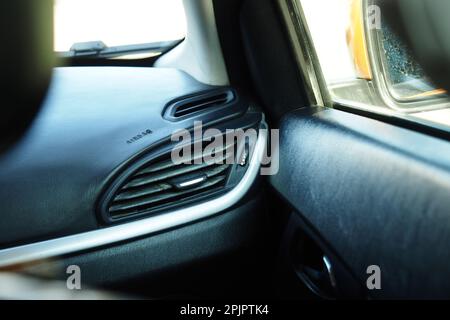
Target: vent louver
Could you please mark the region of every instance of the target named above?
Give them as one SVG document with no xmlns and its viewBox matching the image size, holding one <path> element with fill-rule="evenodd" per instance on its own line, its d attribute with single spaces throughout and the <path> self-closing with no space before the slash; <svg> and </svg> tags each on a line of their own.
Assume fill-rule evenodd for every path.
<svg viewBox="0 0 450 320">
<path fill-rule="evenodd" d="M 232 143 L 214 151 L 215 159 L 214 163 L 204 162 L 197 164 L 196 160 L 203 159 L 207 155 L 203 152 L 194 155 L 189 159 L 191 164 L 174 164 L 169 155 L 165 158 L 145 165 L 131 176 L 123 186 L 116 191 L 108 207 L 108 215 L 114 220 L 136 215 L 151 213 L 162 209 L 185 204 L 189 201 L 223 190 L 227 182 L 231 167 L 229 159 L 234 155 L 236 144 Z"/>
<path fill-rule="evenodd" d="M 216 90 L 204 93 L 198 94 L 194 96 L 180 100 L 169 105 L 166 109 L 166 113 L 165 117 L 172 120 L 176 120 L 185 118 L 198 113 L 210 111 L 226 106 L 233 102 L 235 98 L 234 92 L 230 89 L 224 90 Z"/>
</svg>

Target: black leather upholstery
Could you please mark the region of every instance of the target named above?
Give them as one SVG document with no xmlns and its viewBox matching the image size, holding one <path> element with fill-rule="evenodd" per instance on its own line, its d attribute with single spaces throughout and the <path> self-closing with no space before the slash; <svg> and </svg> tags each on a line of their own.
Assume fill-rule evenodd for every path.
<svg viewBox="0 0 450 320">
<path fill-rule="evenodd" d="M 272 185 L 325 239 L 349 266 L 364 285 L 368 277 L 366 270 L 369 265 L 380 265 L 382 273 L 382 290 L 370 292 L 374 297 L 393 298 L 450 298 L 450 282 L 446 280 L 450 277 L 450 252 L 448 248 L 450 241 L 450 144 L 446 141 L 363 117 L 335 110 L 314 108 L 297 111 L 284 118 L 281 129 L 280 158 L 280 173 L 270 178 Z"/>
</svg>

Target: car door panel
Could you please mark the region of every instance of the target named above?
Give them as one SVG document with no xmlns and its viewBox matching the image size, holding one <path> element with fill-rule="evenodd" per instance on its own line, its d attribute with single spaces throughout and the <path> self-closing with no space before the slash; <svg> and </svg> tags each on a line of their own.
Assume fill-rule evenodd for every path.
<svg viewBox="0 0 450 320">
<path fill-rule="evenodd" d="M 385 123 L 338 110 L 314 108 L 295 111 L 285 117 L 281 123 L 280 154 L 280 173 L 270 178 L 271 183 L 279 193 L 320 235 L 350 268 L 364 286 L 369 276 L 366 271 L 369 266 L 376 265 L 381 268 L 382 290 L 372 290 L 370 296 L 383 298 L 439 298 L 448 297 L 449 283 L 442 280 L 448 278 L 449 262 L 449 252 L 446 244 L 450 241 L 449 191 L 450 185 L 449 180 L 450 148 L 447 141 Z"/>
</svg>

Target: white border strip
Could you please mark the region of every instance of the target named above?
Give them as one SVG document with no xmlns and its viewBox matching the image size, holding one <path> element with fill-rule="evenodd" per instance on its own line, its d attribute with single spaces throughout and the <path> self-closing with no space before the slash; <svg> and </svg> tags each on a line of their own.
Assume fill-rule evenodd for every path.
<svg viewBox="0 0 450 320">
<path fill-rule="evenodd" d="M 246 173 L 238 185 L 225 195 L 216 199 L 187 208 L 145 219 L 103 229 L 31 244 L 0 250 L 0 267 L 11 266 L 64 255 L 115 243 L 159 232 L 208 217 L 224 211 L 237 203 L 248 192 L 259 172 L 261 162 L 265 150 L 267 139 L 267 130 L 260 130 L 259 137 L 255 147 L 253 156 Z"/>
</svg>

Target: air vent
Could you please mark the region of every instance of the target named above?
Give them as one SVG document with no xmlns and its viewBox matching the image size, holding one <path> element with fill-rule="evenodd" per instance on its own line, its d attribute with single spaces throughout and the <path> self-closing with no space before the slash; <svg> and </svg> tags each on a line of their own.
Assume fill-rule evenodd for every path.
<svg viewBox="0 0 450 320">
<path fill-rule="evenodd" d="M 188 159 L 191 164 L 176 164 L 170 159 L 170 155 L 158 161 L 144 166 L 132 175 L 127 181 L 114 195 L 108 207 L 108 213 L 111 219 L 115 220 L 131 216 L 150 213 L 164 209 L 179 206 L 223 190 L 227 182 L 231 167 L 229 159 L 235 154 L 235 142 L 214 151 L 214 163 L 209 162 L 196 163 L 208 155 L 203 152 L 194 155 Z"/>
<path fill-rule="evenodd" d="M 202 93 L 179 100 L 168 105 L 165 112 L 165 117 L 171 120 L 179 120 L 200 113 L 216 110 L 226 106 L 235 100 L 235 95 L 232 89 L 227 89 L 223 90 L 216 90 L 204 93 Z"/>
</svg>

